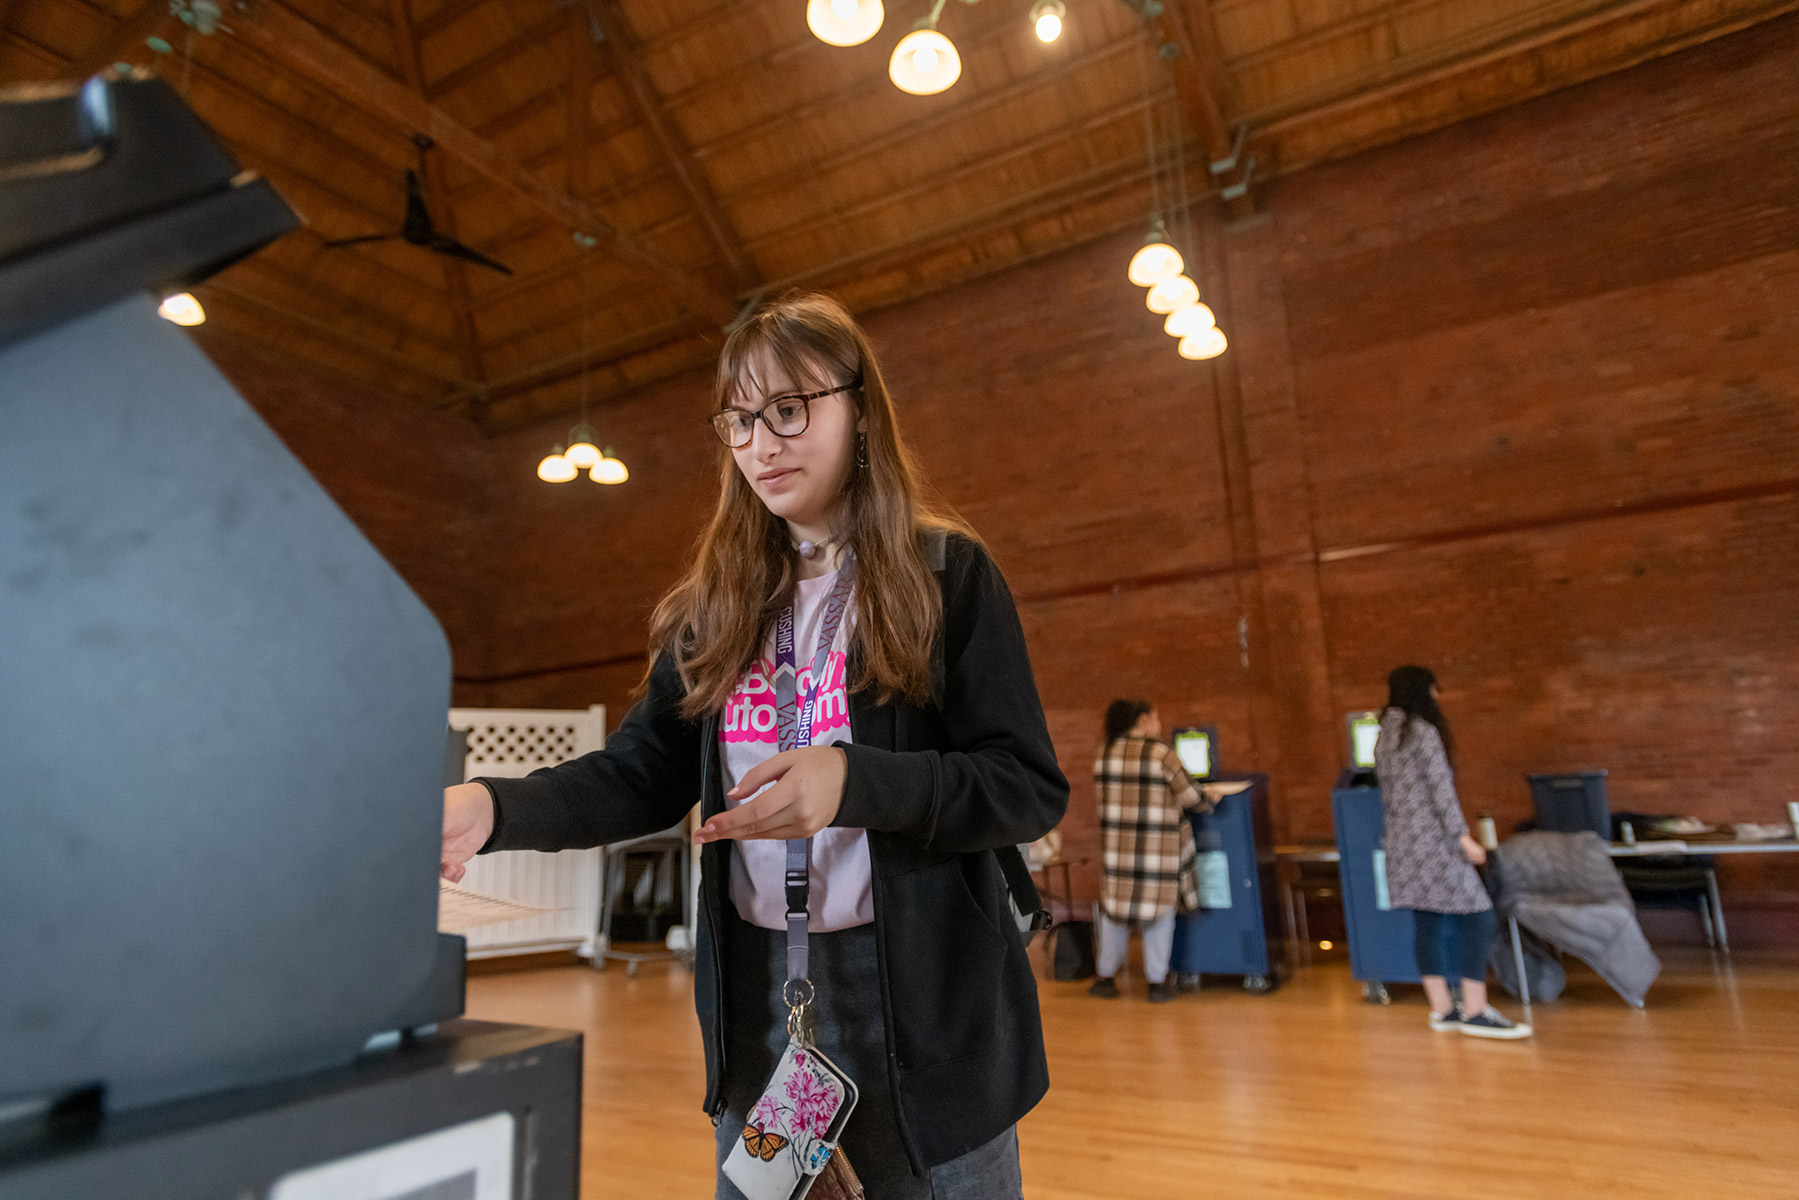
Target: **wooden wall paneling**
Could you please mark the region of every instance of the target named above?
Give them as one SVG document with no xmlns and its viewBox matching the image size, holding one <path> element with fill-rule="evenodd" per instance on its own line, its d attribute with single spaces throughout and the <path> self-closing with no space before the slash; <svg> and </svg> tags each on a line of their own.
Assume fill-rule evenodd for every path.
<svg viewBox="0 0 1799 1200">
<path fill-rule="evenodd" d="M 586 8 L 600 34 L 598 48 L 612 74 L 619 80 L 629 96 L 638 119 L 656 143 L 665 166 L 686 194 L 688 206 L 707 232 L 717 252 L 730 271 L 738 289 L 747 290 L 755 284 L 757 271 L 729 218 L 721 208 L 704 173 L 687 148 L 679 130 L 674 127 L 653 84 L 639 60 L 640 54 L 617 0 L 578 0 L 578 7 Z"/>
</svg>

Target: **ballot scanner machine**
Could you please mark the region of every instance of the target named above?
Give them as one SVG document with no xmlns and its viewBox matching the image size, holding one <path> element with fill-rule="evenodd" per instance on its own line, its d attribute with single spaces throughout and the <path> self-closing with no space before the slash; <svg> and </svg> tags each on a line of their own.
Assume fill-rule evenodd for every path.
<svg viewBox="0 0 1799 1200">
<path fill-rule="evenodd" d="M 241 171 L 173 90 L 151 76 L 109 74 L 79 83 L 0 89 L 0 730 L 0 1197 L 272 1197 L 276 1200 L 575 1195 L 580 1037 L 462 1020 L 463 944 L 436 931 L 442 776 L 450 671 L 448 644 L 429 611 L 181 329 L 157 317 L 158 296 L 190 286 L 296 226 L 297 219 L 267 183 Z"/>
</svg>

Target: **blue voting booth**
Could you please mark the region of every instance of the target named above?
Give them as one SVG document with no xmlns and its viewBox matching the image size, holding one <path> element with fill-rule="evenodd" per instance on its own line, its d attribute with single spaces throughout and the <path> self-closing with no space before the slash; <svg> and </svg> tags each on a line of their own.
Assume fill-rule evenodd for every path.
<svg viewBox="0 0 1799 1200">
<path fill-rule="evenodd" d="M 1212 813 L 1189 813 L 1199 855 L 1201 908 L 1177 917 L 1171 968 L 1185 979 L 1210 974 L 1242 975 L 1245 988 L 1257 993 L 1273 990 L 1285 965 L 1277 942 L 1281 925 L 1274 908 L 1279 889 L 1275 886 L 1271 831 L 1267 808 L 1266 776 L 1213 773 L 1201 787 L 1248 780 L 1249 789 L 1221 798 Z"/>
<path fill-rule="evenodd" d="M 1388 906 L 1384 858 L 1384 820 L 1378 787 L 1349 787 L 1333 790 L 1332 798 L 1346 932 L 1353 978 L 1363 983 L 1366 998 L 1386 1004 L 1389 983 L 1419 983 L 1413 944 L 1412 910 Z"/>
</svg>

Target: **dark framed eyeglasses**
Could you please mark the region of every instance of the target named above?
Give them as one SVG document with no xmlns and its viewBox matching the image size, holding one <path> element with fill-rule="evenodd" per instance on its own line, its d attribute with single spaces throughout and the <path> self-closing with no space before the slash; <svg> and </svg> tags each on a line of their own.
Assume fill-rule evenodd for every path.
<svg viewBox="0 0 1799 1200">
<path fill-rule="evenodd" d="M 811 393 L 784 395 L 773 398 L 759 409 L 753 411 L 734 407 L 723 409 L 712 416 L 711 423 L 721 440 L 732 449 L 743 448 L 752 440 L 756 421 L 761 419 L 776 436 L 790 438 L 804 433 L 809 426 L 809 407 L 810 401 L 860 389 L 863 380 L 859 377 L 850 383 Z"/>
</svg>

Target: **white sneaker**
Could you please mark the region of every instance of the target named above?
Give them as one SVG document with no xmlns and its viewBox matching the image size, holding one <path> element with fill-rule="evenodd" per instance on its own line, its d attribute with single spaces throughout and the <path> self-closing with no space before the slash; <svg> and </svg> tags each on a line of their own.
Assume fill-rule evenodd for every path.
<svg viewBox="0 0 1799 1200">
<path fill-rule="evenodd" d="M 1515 1040 L 1532 1036 L 1533 1031 L 1530 1025 L 1513 1023 L 1489 1005 L 1480 1013 L 1473 1016 L 1463 1016 L 1460 1023 L 1461 1032 L 1468 1035 L 1493 1039 Z"/>
</svg>

